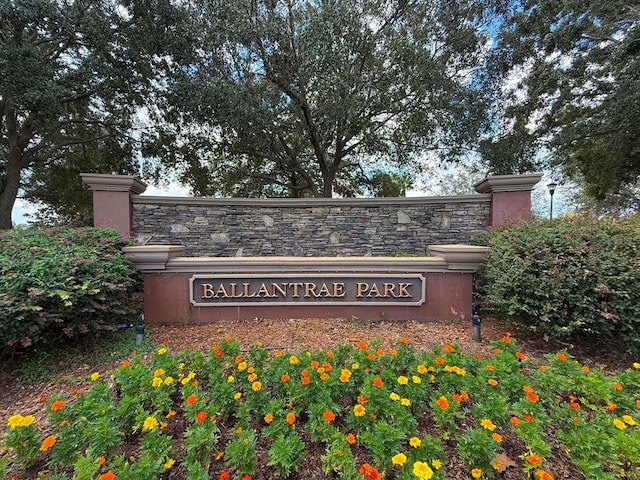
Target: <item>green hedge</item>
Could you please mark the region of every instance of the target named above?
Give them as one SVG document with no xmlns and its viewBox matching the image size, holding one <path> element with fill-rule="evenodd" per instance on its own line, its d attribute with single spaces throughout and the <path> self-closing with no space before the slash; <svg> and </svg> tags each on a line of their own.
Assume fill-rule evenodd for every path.
<svg viewBox="0 0 640 480">
<path fill-rule="evenodd" d="M 113 330 L 117 324 L 131 321 L 139 307 L 136 303 L 136 294 L 141 288 L 140 275 L 120 251 L 128 242 L 112 229 L 53 229 L 47 230 L 30 228 L 0 232 L 0 354 L 64 338 L 105 330 Z"/>
<path fill-rule="evenodd" d="M 485 233 L 475 240 L 490 247 L 489 257 L 476 276 L 476 288 L 484 305 L 494 310 L 499 316 L 512 317 L 530 329 L 555 340 L 597 341 L 601 343 L 618 344 L 633 350 L 640 350 L 640 214 L 618 219 L 606 217 L 600 219 L 584 215 L 576 215 L 551 221 L 535 221 L 506 227 Z"/>
</svg>

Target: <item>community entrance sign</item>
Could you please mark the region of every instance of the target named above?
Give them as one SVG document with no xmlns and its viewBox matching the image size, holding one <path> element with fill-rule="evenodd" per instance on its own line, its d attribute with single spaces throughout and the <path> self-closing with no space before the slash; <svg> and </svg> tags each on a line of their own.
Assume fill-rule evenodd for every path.
<svg viewBox="0 0 640 480">
<path fill-rule="evenodd" d="M 323 275 L 295 274 L 270 275 L 240 275 L 230 276 L 208 275 L 194 275 L 190 280 L 191 303 L 196 306 L 244 305 L 257 303 L 275 305 L 333 305 L 392 305 L 397 304 L 418 306 L 425 302 L 425 278 L 421 275 L 363 275 L 349 274 Z"/>
</svg>

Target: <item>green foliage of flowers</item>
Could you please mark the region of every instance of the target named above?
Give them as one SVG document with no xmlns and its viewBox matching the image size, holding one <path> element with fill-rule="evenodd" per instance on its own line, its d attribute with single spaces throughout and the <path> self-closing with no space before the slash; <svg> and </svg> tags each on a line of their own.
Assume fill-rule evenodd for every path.
<svg viewBox="0 0 640 480">
<path fill-rule="evenodd" d="M 41 476 L 63 479 L 165 479 L 169 469 L 179 470 L 176 475 L 192 480 L 209 478 L 246 480 L 255 475 L 262 477 L 299 478 L 302 468 L 319 478 L 425 480 L 455 478 L 500 478 L 505 467 L 520 472 L 520 478 L 552 479 L 557 461 L 566 469 L 566 459 L 558 456 L 568 454 L 576 475 L 602 479 L 631 478 L 640 466 L 640 362 L 614 375 L 596 366 L 580 364 L 564 352 L 548 355 L 543 363 L 534 363 L 520 351 L 516 341 L 508 334 L 494 344 L 494 352 L 488 359 L 466 353 L 453 345 L 422 352 L 402 340 L 388 352 L 373 344 L 341 345 L 333 351 L 272 352 L 257 346 L 243 352 L 236 340 L 224 339 L 208 352 L 183 352 L 173 356 L 164 346 L 149 354 L 134 353 L 113 372 L 92 373 L 85 391 L 61 392 L 45 400 L 47 419 L 38 422 L 28 411 L 10 416 L 3 446 L 9 451 L 2 470 L 23 479 L 25 470 L 37 463 Z"/>
<path fill-rule="evenodd" d="M 141 287 L 140 278 L 132 264 L 122 255 L 121 248 L 127 243 L 113 229 L 46 229 L 28 228 L 0 232 L 0 338 L 0 352 L 10 352 L 18 349 L 94 332 L 114 329 L 115 324 L 130 323 L 134 309 L 133 294 Z"/>
<path fill-rule="evenodd" d="M 557 340 L 594 340 L 635 350 L 640 349 L 640 227 L 640 215 L 636 214 L 623 218 L 595 218 L 585 215 L 574 215 L 551 221 L 536 221 L 509 226 L 484 234 L 476 240 L 490 247 L 489 256 L 476 277 L 476 287 L 485 306 L 493 309 L 501 316 L 513 317 L 531 330 Z"/>
</svg>

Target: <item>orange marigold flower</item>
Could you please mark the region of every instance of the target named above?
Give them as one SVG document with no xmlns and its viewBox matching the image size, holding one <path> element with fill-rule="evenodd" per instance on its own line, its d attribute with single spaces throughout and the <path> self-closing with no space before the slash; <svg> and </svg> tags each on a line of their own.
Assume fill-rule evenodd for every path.
<svg viewBox="0 0 640 480">
<path fill-rule="evenodd" d="M 39 449 L 41 451 L 46 451 L 50 449 L 56 442 L 58 438 L 54 435 L 50 435 L 44 439 Z"/>
<path fill-rule="evenodd" d="M 471 472 L 471 474 L 474 479 L 478 479 L 482 477 L 482 470 L 478 468 L 474 468 Z"/>
<path fill-rule="evenodd" d="M 301 376 L 305 377 L 308 376 L 309 376 L 309 370 L 307 369 L 303 369 L 301 372 Z"/>
<path fill-rule="evenodd" d="M 310 367 L 315 370 L 316 369 L 320 366 L 320 363 L 318 361 L 314 360 L 310 362 Z"/>
<path fill-rule="evenodd" d="M 320 379 L 324 381 L 329 380 L 330 376 L 328 373 L 323 373 L 320 377 Z"/>
<path fill-rule="evenodd" d="M 354 434 L 352 433 L 350 433 L 346 435 L 346 441 L 351 445 L 355 444 L 356 442 L 356 438 Z"/>
<path fill-rule="evenodd" d="M 334 413 L 328 410 L 326 410 L 323 414 L 323 419 L 327 422 L 333 422 L 335 419 L 336 418 Z"/>
<path fill-rule="evenodd" d="M 358 404 L 359 403 L 365 405 L 368 401 L 367 397 L 363 395 L 361 395 L 357 397 Z"/>
<path fill-rule="evenodd" d="M 243 475 L 241 478 L 241 480 L 251 480 L 251 477 L 248 475 Z"/>
<path fill-rule="evenodd" d="M 59 400 L 52 403 L 51 408 L 52 411 L 58 411 L 65 407 L 65 403 L 63 400 Z"/>
<path fill-rule="evenodd" d="M 310 382 L 310 378 L 308 376 L 304 376 L 301 380 L 301 383 L 305 385 L 308 385 Z"/>
<path fill-rule="evenodd" d="M 79 392 L 78 388 L 75 388 L 75 387 L 71 389 L 71 394 L 73 395 L 77 395 L 78 391 Z"/>
<path fill-rule="evenodd" d="M 373 386 L 380 388 L 384 385 L 384 382 L 378 377 L 377 377 L 373 379 Z"/>
<path fill-rule="evenodd" d="M 635 403 L 636 403 L 636 407 L 639 408 L 640 408 L 640 399 L 637 399 Z"/>
<path fill-rule="evenodd" d="M 531 402 L 535 403 L 539 401 L 539 396 L 536 394 L 532 392 L 527 392 L 526 395 L 527 400 L 531 401 Z"/>
<path fill-rule="evenodd" d="M 290 376 L 286 373 L 281 376 L 281 381 L 284 383 L 288 382 L 290 380 Z"/>
<path fill-rule="evenodd" d="M 503 440 L 502 436 L 499 434 L 494 432 L 492 435 L 492 437 L 497 443 L 501 443 Z"/>
<path fill-rule="evenodd" d="M 542 459 L 538 454 L 534 453 L 531 454 L 526 456 L 525 459 L 529 464 L 536 466 L 538 466 L 542 464 Z"/>
<path fill-rule="evenodd" d="M 613 403 L 610 403 L 605 407 L 607 411 L 611 412 L 615 410 L 617 407 L 617 405 Z"/>
<path fill-rule="evenodd" d="M 464 401 L 468 401 L 470 398 L 470 397 L 467 391 L 463 390 L 461 390 L 460 393 L 461 396 Z"/>
<path fill-rule="evenodd" d="M 363 341 L 359 341 L 357 344 L 357 348 L 366 351 L 368 348 L 367 343 Z"/>
<path fill-rule="evenodd" d="M 523 419 L 527 422 L 532 423 L 534 420 L 533 416 L 529 414 L 525 415 L 524 415 Z"/>
<path fill-rule="evenodd" d="M 99 477 L 99 480 L 115 480 L 116 478 L 115 474 L 109 470 L 109 471 L 103 474 Z"/>
<path fill-rule="evenodd" d="M 226 470 L 219 474 L 218 480 L 230 480 L 230 472 Z"/>
<path fill-rule="evenodd" d="M 376 357 L 374 353 L 369 353 L 368 355 L 368 359 L 372 361 L 375 360 Z"/>
<path fill-rule="evenodd" d="M 441 396 L 436 402 L 437 406 L 442 410 L 447 410 L 449 407 L 449 403 L 445 396 Z"/>
<path fill-rule="evenodd" d="M 442 351 L 445 353 L 451 353 L 455 352 L 455 351 L 454 347 L 450 344 L 446 344 L 443 348 Z"/>
<path fill-rule="evenodd" d="M 585 365 L 581 367 L 581 371 L 584 373 L 589 373 L 590 369 L 588 366 Z"/>
<path fill-rule="evenodd" d="M 365 480 L 380 480 L 380 475 L 377 469 L 376 469 L 372 466 L 366 463 L 357 471 L 364 477 Z"/>
<path fill-rule="evenodd" d="M 547 369 L 545 366 L 541 366 L 537 369 L 542 373 L 545 373 Z"/>
<path fill-rule="evenodd" d="M 178 413 L 174 410 L 170 410 L 165 417 L 166 418 L 168 419 L 171 418 L 177 414 Z"/>
<path fill-rule="evenodd" d="M 498 385 L 498 381 L 492 378 L 491 377 L 488 381 L 488 384 L 492 386 L 496 386 Z"/>
<path fill-rule="evenodd" d="M 127 360 L 126 360 L 121 363 L 121 367 L 126 368 L 130 365 L 130 362 Z"/>
<path fill-rule="evenodd" d="M 510 419 L 510 423 L 514 426 L 517 427 L 520 425 L 520 421 L 518 417 L 514 416 L 513 415 Z"/>
<path fill-rule="evenodd" d="M 397 356 L 398 352 L 395 348 L 392 348 L 390 351 L 390 355 L 393 356 Z"/>
<path fill-rule="evenodd" d="M 195 404 L 197 402 L 197 398 L 195 394 L 194 396 L 193 394 L 188 396 L 186 401 L 187 405 L 191 406 Z"/>
<path fill-rule="evenodd" d="M 485 367 L 487 371 L 493 372 L 495 369 L 496 368 L 492 365 L 486 365 L 486 367 Z"/>
<path fill-rule="evenodd" d="M 202 423 L 207 417 L 207 413 L 203 411 L 201 411 L 197 413 L 196 418 L 196 422 L 198 423 Z"/>
<path fill-rule="evenodd" d="M 46 401 L 47 397 L 48 396 L 41 396 L 38 401 L 40 403 L 44 403 Z"/>
<path fill-rule="evenodd" d="M 294 413 L 292 412 L 288 412 L 286 418 L 286 422 L 290 425 L 294 425 L 296 421 L 296 417 Z"/>
<path fill-rule="evenodd" d="M 564 362 L 565 360 L 566 362 L 568 358 L 567 355 L 566 355 L 562 353 L 557 353 L 556 358 L 557 356 L 557 359 Z"/>
<path fill-rule="evenodd" d="M 570 408 L 577 411 L 578 410 L 580 410 L 580 405 L 578 403 L 574 402 L 570 402 Z"/>
<path fill-rule="evenodd" d="M 541 480 L 554 480 L 554 477 L 549 473 L 544 470 L 540 469 L 537 469 L 535 473 L 536 477 L 537 477 Z"/>
<path fill-rule="evenodd" d="M 523 360 L 523 362 L 527 358 L 525 354 L 519 351 L 515 354 L 519 360 Z"/>
<path fill-rule="evenodd" d="M 613 388 L 619 391 L 623 389 L 623 387 L 619 382 L 618 384 L 617 382 L 613 384 Z"/>
<path fill-rule="evenodd" d="M 435 360 L 437 364 L 442 365 L 445 363 L 444 359 L 441 357 L 436 357 L 436 359 Z"/>
<path fill-rule="evenodd" d="M 99 466 L 105 465 L 103 464 L 106 462 L 106 458 L 103 456 L 101 456 L 98 461 Z"/>
<path fill-rule="evenodd" d="M 457 402 L 455 403 L 460 403 L 462 400 L 462 398 L 460 394 L 456 393 L 455 392 L 452 396 L 453 401 Z"/>
<path fill-rule="evenodd" d="M 502 349 L 500 348 L 495 348 L 494 351 L 494 353 L 498 354 L 502 353 Z"/>
<path fill-rule="evenodd" d="M 263 418 L 265 422 L 265 423 L 269 424 L 273 421 L 274 417 L 273 414 L 269 413 L 267 413 Z"/>
<path fill-rule="evenodd" d="M 380 357 L 384 356 L 385 353 L 383 349 L 382 348 L 378 348 L 376 354 Z"/>
</svg>

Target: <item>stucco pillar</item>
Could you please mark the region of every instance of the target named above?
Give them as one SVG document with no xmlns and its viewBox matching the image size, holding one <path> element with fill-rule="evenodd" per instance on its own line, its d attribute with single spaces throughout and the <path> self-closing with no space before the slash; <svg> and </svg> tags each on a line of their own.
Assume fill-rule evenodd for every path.
<svg viewBox="0 0 640 480">
<path fill-rule="evenodd" d="M 81 173 L 82 180 L 93 192 L 94 227 L 110 227 L 116 229 L 122 236 L 133 237 L 133 212 L 131 196 L 143 193 L 147 186 L 135 176 L 87 173 Z"/>
<path fill-rule="evenodd" d="M 531 217 L 531 192 L 534 187 L 542 178 L 542 174 L 527 174 L 523 175 L 502 175 L 490 176 L 474 185 L 475 190 L 479 193 L 488 193 L 492 194 L 490 226 L 495 227 L 515 223 L 522 220 L 529 220 Z"/>
</svg>

